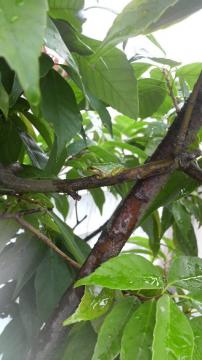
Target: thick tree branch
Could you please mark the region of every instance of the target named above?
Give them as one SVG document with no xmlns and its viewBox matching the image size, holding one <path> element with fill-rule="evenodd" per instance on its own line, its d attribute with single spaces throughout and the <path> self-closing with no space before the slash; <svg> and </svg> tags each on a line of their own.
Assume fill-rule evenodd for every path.
<svg viewBox="0 0 202 360">
<path fill-rule="evenodd" d="M 172 166 L 169 172 L 159 175 L 159 174 L 143 180 L 138 180 L 135 185 L 124 200 L 120 204 L 108 222 L 96 244 L 79 272 L 79 278 L 90 273 L 103 262 L 112 257 L 118 255 L 125 243 L 135 228 L 143 217 L 156 196 L 165 185 L 173 169 Z M 66 341 L 69 328 L 62 327 L 62 321 L 66 318 L 75 310 L 79 303 L 83 292 L 82 288 L 72 289 L 67 289 L 53 315 L 47 323 L 40 336 L 28 359 L 31 360 L 44 360 L 46 359 L 53 360 L 57 359 L 58 349 L 62 349 Z M 185 128 L 183 123 L 185 115 L 191 103 L 187 102 L 181 110 L 162 141 L 148 162 L 149 163 L 156 161 L 168 159 L 175 157 L 176 139 L 179 133 L 185 133 L 180 130 Z M 188 131 L 184 140 L 184 147 L 185 149 L 195 140 L 197 132 L 202 125 L 202 88 L 201 85 L 198 89 L 197 98 L 193 109 L 188 126 Z"/>
</svg>

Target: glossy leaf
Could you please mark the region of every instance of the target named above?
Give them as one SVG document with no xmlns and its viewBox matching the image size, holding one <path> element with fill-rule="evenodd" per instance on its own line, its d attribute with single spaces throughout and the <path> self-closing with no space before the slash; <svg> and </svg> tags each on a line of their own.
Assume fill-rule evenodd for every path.
<svg viewBox="0 0 202 360">
<path fill-rule="evenodd" d="M 91 322 L 82 322 L 84 323 L 77 324 L 71 329 L 69 335 L 67 339 L 67 344 L 64 355 L 62 359 L 63 360 L 87 360 L 91 359 L 96 341 L 96 334 L 93 329 L 90 323 Z"/>
<path fill-rule="evenodd" d="M 115 258 L 113 258 L 104 263 L 93 273 L 86 277 L 81 279 L 76 282 L 76 286 L 85 285 L 98 285 L 109 288 L 116 289 L 128 290 L 147 289 L 158 289 L 163 288 L 163 281 L 160 270 L 156 267 L 150 262 L 144 258 L 140 256 L 127 253 L 129 254 L 123 254 Z"/>
<path fill-rule="evenodd" d="M 38 81 L 39 77 L 39 67 L 38 60 L 43 42 L 43 38 L 46 22 L 46 18 L 47 4 L 46 0 L 39 0 L 19 1 L 11 0 L 7 1 L 1 0 L 0 5 L 1 10 L 0 15 L 0 31 L 1 35 L 0 44 L 0 55 L 6 59 L 11 68 L 15 70 L 18 75 L 21 84 L 29 101 L 33 104 L 36 105 L 39 101 L 40 94 Z"/>
<path fill-rule="evenodd" d="M 112 304 L 113 300 L 113 294 L 111 290 L 92 287 L 87 287 L 86 286 L 84 295 L 81 300 L 79 306 L 73 315 L 71 315 L 68 319 L 63 322 L 63 325 L 69 325 L 77 322 L 96 319 L 108 311 L 108 310 Z"/>
<path fill-rule="evenodd" d="M 130 297 L 125 297 L 116 304 L 114 306 L 110 313 L 106 316 L 102 325 L 99 331 L 98 337 L 93 356 L 91 360 L 113 360 L 117 356 L 120 351 L 121 345 L 121 339 L 124 328 L 132 313 L 138 304 L 137 299 Z"/>
<path fill-rule="evenodd" d="M 55 71 L 51 70 L 41 81 L 41 85 L 42 101 L 41 106 L 43 115 L 45 119 L 53 125 L 58 141 L 58 151 L 60 154 L 65 145 L 80 131 L 81 127 L 81 123 L 82 119 L 79 111 L 77 107 L 76 101 L 72 90 L 66 81 Z"/>
<path fill-rule="evenodd" d="M 20 135 L 21 139 L 23 142 L 29 156 L 33 164 L 36 168 L 42 169 L 46 166 L 48 159 L 46 155 L 40 148 L 38 145 L 30 135 L 25 132 L 20 132 Z"/>
<path fill-rule="evenodd" d="M 160 234 L 161 231 L 160 226 L 160 222 L 158 212 L 156 211 L 149 217 L 146 220 L 142 225 L 142 227 L 144 231 L 148 235 L 150 247 L 152 251 L 154 256 L 156 256 L 157 255 L 160 248 L 160 239 L 161 241 Z"/>
<path fill-rule="evenodd" d="M 40 317 L 44 322 L 48 319 L 54 308 L 57 304 L 64 292 L 71 283 L 73 279 L 72 275 L 64 261 L 56 254 L 50 251 L 48 251 L 46 255 L 37 270 L 35 279 L 36 299 L 38 311 Z"/>
<path fill-rule="evenodd" d="M 1 220 L 0 223 L 0 253 L 4 248 L 7 243 L 12 239 L 15 237 L 16 233 L 19 228 L 18 224 L 13 220 Z"/>
<path fill-rule="evenodd" d="M 153 337 L 153 332 L 155 323 L 156 311 L 156 300 L 152 300 L 146 302 L 139 306 L 133 314 L 125 327 L 121 344 L 121 360 L 133 360 L 135 355 L 136 359 L 146 360 L 150 360 L 152 355 L 152 350 L 151 352 Z"/>
<path fill-rule="evenodd" d="M 167 90 L 166 87 L 165 82 L 153 79 L 142 79 L 138 81 L 139 100 L 139 104 L 140 108 L 139 111 L 139 115 L 141 118 L 145 118 L 150 116 L 155 112 L 157 111 L 160 106 L 163 102 L 167 94 Z"/>
<path fill-rule="evenodd" d="M 91 93 L 107 104 L 126 115 L 133 118 L 137 118 L 138 110 L 137 83 L 132 68 L 124 53 L 117 49 L 113 49 L 106 55 L 94 62 L 92 57 L 77 57 L 80 71 L 84 84 Z"/>
<path fill-rule="evenodd" d="M 123 41 L 128 39 L 129 37 L 136 36 L 145 32 L 149 25 L 155 22 L 166 9 L 175 4 L 178 0 L 171 0 L 157 1 L 153 0 L 139 1 L 134 0 L 130 2 L 116 18 L 112 26 L 109 30 L 103 44 L 104 46 L 115 45 Z"/>
<path fill-rule="evenodd" d="M 180 256 L 175 259 L 172 263 L 169 272 L 168 276 L 168 280 L 169 286 L 176 286 L 190 291 L 193 290 L 200 289 L 202 285 L 202 259 L 196 257 L 186 256 Z"/>
<path fill-rule="evenodd" d="M 189 321 L 186 317 L 178 308 L 176 304 L 172 301 L 168 295 L 165 295 L 159 299 L 157 303 L 156 318 L 156 324 L 154 330 L 154 337 L 152 349 L 152 360 L 156 360 L 163 359 L 167 360 L 176 359 L 180 359 L 188 360 L 192 359 L 193 350 L 194 346 L 194 338 L 192 330 Z"/>
<path fill-rule="evenodd" d="M 104 190 L 97 188 L 99 189 L 94 189 L 90 190 L 91 196 L 92 196 L 94 201 L 100 212 L 100 214 L 102 214 L 103 208 L 103 206 L 105 202 L 105 195 L 103 191 Z"/>
<path fill-rule="evenodd" d="M 190 321 L 190 322 L 194 335 L 194 343 L 195 341 L 194 347 L 193 360 L 201 360 L 202 356 L 202 316 L 194 318 Z"/>
<path fill-rule="evenodd" d="M 172 211 L 175 222 L 174 232 L 175 240 L 177 247 L 186 255 L 188 255 L 197 256 L 198 252 L 196 235 L 195 234 L 194 229 L 192 223 L 191 217 L 187 212 L 184 207 L 180 202 L 177 202 L 173 204 Z"/>
</svg>

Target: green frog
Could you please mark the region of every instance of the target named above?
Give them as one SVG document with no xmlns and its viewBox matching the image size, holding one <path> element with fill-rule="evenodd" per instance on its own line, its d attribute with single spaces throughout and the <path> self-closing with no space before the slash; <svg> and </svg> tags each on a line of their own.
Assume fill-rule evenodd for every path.
<svg viewBox="0 0 202 360">
<path fill-rule="evenodd" d="M 98 164 L 91 165 L 88 169 L 91 173 L 95 174 L 97 178 L 104 178 L 113 176 L 117 175 L 122 172 L 125 168 L 122 164 L 114 163 L 96 163 Z"/>
</svg>

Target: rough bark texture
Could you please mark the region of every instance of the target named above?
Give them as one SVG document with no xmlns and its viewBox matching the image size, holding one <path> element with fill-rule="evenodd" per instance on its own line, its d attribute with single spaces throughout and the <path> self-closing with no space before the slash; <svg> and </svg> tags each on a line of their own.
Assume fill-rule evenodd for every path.
<svg viewBox="0 0 202 360">
<path fill-rule="evenodd" d="M 163 175 L 157 175 L 144 180 L 139 180 L 134 186 L 125 199 L 123 200 L 115 211 L 108 223 L 79 273 L 80 278 L 90 273 L 103 262 L 112 257 L 118 255 L 122 248 L 134 229 L 137 225 L 156 196 L 165 185 L 172 171 L 172 166 L 170 172 Z M 69 327 L 62 327 L 62 322 L 75 310 L 79 303 L 83 292 L 82 288 L 76 289 L 71 288 L 66 291 L 58 306 L 55 310 L 53 315 L 50 319 L 41 333 L 36 345 L 32 350 L 29 360 L 57 360 L 58 349 L 62 349 L 67 337 Z M 174 121 L 167 134 L 158 147 L 152 156 L 147 162 L 159 160 L 171 159 L 175 156 L 174 152 L 176 143 L 177 135 L 181 126 L 188 103 L 187 102 Z M 202 125 L 202 88 L 198 95 L 191 118 L 188 131 L 184 145 L 185 148 L 194 141 L 197 132 Z"/>
</svg>

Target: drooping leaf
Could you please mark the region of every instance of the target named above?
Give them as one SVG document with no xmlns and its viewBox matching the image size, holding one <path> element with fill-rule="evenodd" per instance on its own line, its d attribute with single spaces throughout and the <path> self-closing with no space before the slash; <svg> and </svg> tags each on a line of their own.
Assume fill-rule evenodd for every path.
<svg viewBox="0 0 202 360">
<path fill-rule="evenodd" d="M 139 111 L 139 115 L 141 118 L 145 118 L 150 116 L 155 112 L 157 111 L 160 106 L 163 102 L 167 94 L 167 91 L 165 82 L 153 79 L 140 79 L 138 82 L 139 100 L 139 104 L 140 108 Z"/>
<path fill-rule="evenodd" d="M 64 292 L 66 290 L 73 280 L 73 277 L 64 261 L 56 254 L 50 251 L 49 250 L 37 270 L 35 280 L 36 298 L 37 306 L 40 317 L 43 321 L 46 321 L 57 304 Z"/>
<path fill-rule="evenodd" d="M 12 70 L 11 69 L 8 64 L 2 56 L 0 59 L 0 68 L 1 80 L 4 87 L 7 93 L 10 94 L 12 87 L 14 79 L 14 71 Z"/>
<path fill-rule="evenodd" d="M 94 189 L 90 190 L 90 192 L 92 196 L 95 203 L 99 210 L 101 215 L 102 215 L 103 207 L 103 206 L 105 202 L 105 196 L 103 190 L 102 190 L 98 188 L 96 189 Z"/>
<path fill-rule="evenodd" d="M 116 289 L 128 290 L 147 289 L 158 289 L 163 288 L 163 281 L 160 270 L 156 267 L 150 262 L 141 256 L 128 253 L 129 254 L 121 254 L 120 256 L 113 258 L 109 260 L 104 263 L 90 275 L 77 281 L 75 286 L 88 285 L 98 285 L 109 288 Z"/>
<path fill-rule="evenodd" d="M 156 309 L 156 300 L 152 300 L 144 303 L 137 308 L 129 320 L 124 330 L 123 336 L 121 344 L 121 360 L 133 360 L 135 355 L 136 359 L 146 360 L 150 360 L 152 355 L 151 348 L 152 348 L 153 332 L 155 323 Z"/>
<path fill-rule="evenodd" d="M 51 70 L 41 81 L 41 85 L 42 101 L 41 106 L 43 115 L 45 119 L 53 125 L 58 141 L 58 151 L 60 154 L 65 145 L 80 131 L 82 118 L 78 109 L 77 106 L 73 91 L 66 81 L 55 71 Z"/>
<path fill-rule="evenodd" d="M 16 233 L 19 228 L 18 224 L 13 220 L 1 220 L 0 223 L 0 253 L 4 248 L 6 244 L 10 241 L 11 241 L 11 239 L 15 237 Z"/>
<path fill-rule="evenodd" d="M 200 289 L 202 285 L 202 259 L 196 257 L 186 256 L 180 256 L 175 259 L 172 263 L 169 271 L 168 278 L 168 282 L 169 286 L 174 286 L 185 289 L 190 290 L 188 291 Z"/>
<path fill-rule="evenodd" d="M 142 225 L 143 230 L 145 231 L 149 238 L 149 244 L 154 256 L 156 256 L 157 255 L 160 248 L 160 239 L 161 241 L 160 234 L 161 230 L 160 225 L 159 215 L 157 211 L 156 211 L 149 217 L 146 220 Z"/>
<path fill-rule="evenodd" d="M 92 358 L 93 351 L 96 341 L 96 334 L 93 329 L 90 323 L 91 322 L 82 322 L 84 323 L 77 324 L 72 328 L 67 339 L 67 344 L 64 355 L 62 359 L 63 360 L 88 360 Z"/>
<path fill-rule="evenodd" d="M 72 229 L 55 214 L 51 212 L 51 216 L 55 222 L 65 241 L 64 242 L 65 246 L 66 246 L 68 251 L 73 255 L 78 262 L 82 264 L 84 261 L 86 257 L 84 250 L 81 247 L 73 233 Z"/>
<path fill-rule="evenodd" d="M 121 341 L 122 333 L 127 322 L 131 314 L 138 305 L 137 299 L 131 297 L 127 298 L 127 297 L 122 299 L 116 304 L 114 306 L 110 313 L 106 316 L 102 325 L 99 331 L 98 337 L 93 356 L 91 360 L 100 360 L 98 359 L 107 360 L 113 360 L 117 356 L 120 351 L 121 345 Z"/>
<path fill-rule="evenodd" d="M 192 355 L 194 346 L 194 338 L 191 326 L 189 321 L 186 317 L 168 295 L 164 295 L 159 299 L 157 303 L 156 318 L 156 324 L 154 330 L 154 337 L 152 349 L 153 353 L 152 358 L 153 360 L 166 359 L 180 359 L 188 360 L 192 359 Z"/>
<path fill-rule="evenodd" d="M 196 360 L 201 360 L 202 356 L 202 316 L 194 318 L 190 321 L 190 322 L 194 335 L 194 348 L 193 359 Z"/>
<path fill-rule="evenodd" d="M 78 308 L 76 309 L 75 313 L 68 318 L 68 319 L 63 322 L 63 325 L 69 325 L 74 323 L 77 322 L 96 319 L 108 311 L 113 301 L 113 294 L 112 290 L 93 287 L 87 287 L 86 286 L 84 295 L 82 298 Z"/>
<path fill-rule="evenodd" d="M 50 56 L 49 57 L 46 53 L 42 53 L 39 59 L 40 71 L 40 77 L 44 77 L 52 67 L 53 67 L 54 63 Z"/>
<path fill-rule="evenodd" d="M 161 220 L 161 238 L 162 238 L 164 234 L 169 228 L 173 223 L 173 215 L 170 207 L 169 206 L 165 206 L 163 209 Z"/>
<path fill-rule="evenodd" d="M 114 49 L 94 63 L 94 62 L 92 57 L 77 57 L 79 64 L 80 71 L 84 84 L 90 92 L 103 101 L 117 110 L 130 117 L 135 118 L 137 117 L 138 111 L 137 84 L 132 68 L 125 55 L 119 49 Z"/>
<path fill-rule="evenodd" d="M 177 0 L 173 6 L 168 7 L 166 11 L 163 12 L 161 16 L 156 20 L 158 21 L 151 22 L 149 26 L 146 30 L 146 33 L 150 33 L 162 28 L 164 28 L 182 20 L 188 16 L 189 16 L 195 12 L 202 8 L 202 5 L 200 0 L 194 0 L 191 2 L 188 0 Z"/>
<path fill-rule="evenodd" d="M 58 19 L 63 19 L 70 23 L 72 26 L 79 30 L 81 29 L 81 24 L 83 21 L 82 16 L 81 18 L 80 12 L 84 6 L 84 0 L 49 0 L 49 13 L 51 17 Z"/>
<path fill-rule="evenodd" d="M 162 13 L 163 13 L 170 7 L 176 4 L 177 0 L 170 0 L 158 1 L 152 0 L 138 1 L 134 0 L 130 2 L 116 18 L 112 26 L 109 30 L 103 44 L 103 46 L 115 45 L 129 38 L 129 37 L 136 36 L 140 34 L 145 33 L 147 28 L 157 20 L 158 20 Z"/>
<path fill-rule="evenodd" d="M 44 30 L 45 32 L 47 4 L 46 0 L 42 0 L 34 1 L 36 0 L 23 1 L 7 0 L 9 1 L 0 0 L 0 6 L 1 10 L 0 15 L 0 31 L 1 35 L 0 44 L 0 55 L 4 57 L 12 69 L 15 70 L 19 78 L 21 84 L 29 101 L 34 105 L 38 104 L 40 96 L 38 80 L 39 78 L 39 70 L 38 57 L 40 53 L 43 42 Z"/>
<path fill-rule="evenodd" d="M 26 133 L 21 131 L 20 134 L 21 139 L 23 142 L 29 156 L 32 162 L 35 167 L 40 169 L 44 169 L 47 163 L 48 159 L 45 153 L 44 152 L 29 134 Z"/>
<path fill-rule="evenodd" d="M 0 162 L 7 165 L 7 164 L 14 163 L 18 158 L 21 148 L 22 144 L 17 128 L 16 124 L 18 119 L 17 120 L 17 116 L 13 116 L 13 117 L 6 120 L 4 121 L 1 117 L 0 122 Z"/>
<path fill-rule="evenodd" d="M 173 204 L 172 211 L 175 221 L 174 232 L 175 240 L 177 247 L 186 255 L 188 255 L 197 256 L 198 252 L 196 235 L 195 234 L 191 219 L 191 217 L 187 212 L 184 207 L 180 202 L 176 202 Z"/>
</svg>

